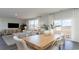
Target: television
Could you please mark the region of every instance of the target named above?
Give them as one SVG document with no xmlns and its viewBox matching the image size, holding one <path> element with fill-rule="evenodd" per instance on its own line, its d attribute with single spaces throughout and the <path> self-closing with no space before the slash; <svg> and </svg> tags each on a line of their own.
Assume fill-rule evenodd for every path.
<svg viewBox="0 0 79 59">
<path fill-rule="evenodd" d="M 17 23 L 8 23 L 8 28 L 19 28 L 19 24 Z"/>
</svg>

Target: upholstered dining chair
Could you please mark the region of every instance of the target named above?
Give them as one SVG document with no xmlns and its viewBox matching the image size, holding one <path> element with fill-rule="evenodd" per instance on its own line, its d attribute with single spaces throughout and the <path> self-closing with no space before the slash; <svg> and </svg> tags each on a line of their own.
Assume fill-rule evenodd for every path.
<svg viewBox="0 0 79 59">
<path fill-rule="evenodd" d="M 16 36 L 13 36 L 13 37 L 16 42 L 16 44 L 18 48 L 18 50 L 31 50 L 27 45 L 25 41 L 21 39 Z"/>
<path fill-rule="evenodd" d="M 59 50 L 63 50 L 65 46 L 65 38 L 63 34 L 61 37 L 60 35 L 60 39 L 59 37 L 57 41 L 59 49 Z"/>
<path fill-rule="evenodd" d="M 58 36 L 54 38 L 56 39 L 49 48 L 48 50 L 63 50 L 65 45 L 65 39 L 63 34 L 61 35 L 55 35 Z"/>
</svg>

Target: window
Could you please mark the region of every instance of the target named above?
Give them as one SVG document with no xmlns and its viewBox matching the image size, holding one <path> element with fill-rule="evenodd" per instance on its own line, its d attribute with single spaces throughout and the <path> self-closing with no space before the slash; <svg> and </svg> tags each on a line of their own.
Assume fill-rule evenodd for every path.
<svg viewBox="0 0 79 59">
<path fill-rule="evenodd" d="M 29 20 L 29 27 L 30 29 L 34 29 L 38 27 L 38 19 L 34 19 L 36 20 Z"/>
<path fill-rule="evenodd" d="M 72 26 L 72 20 L 63 20 L 62 22 L 62 26 Z"/>
<path fill-rule="evenodd" d="M 54 23 L 55 26 L 63 25 L 61 23 L 61 20 L 55 20 Z"/>
<path fill-rule="evenodd" d="M 35 27 L 38 27 L 38 20 L 35 20 L 34 23 L 35 23 Z"/>
<path fill-rule="evenodd" d="M 55 20 L 54 23 L 55 26 L 72 26 L 72 20 L 66 19 L 68 20 Z"/>
<path fill-rule="evenodd" d="M 58 31 L 62 29 L 66 30 L 70 30 L 70 29 L 72 26 L 72 20 L 70 19 L 65 19 L 63 20 L 54 20 L 54 25 L 55 27 L 56 25 L 55 30 L 59 30 Z"/>
</svg>

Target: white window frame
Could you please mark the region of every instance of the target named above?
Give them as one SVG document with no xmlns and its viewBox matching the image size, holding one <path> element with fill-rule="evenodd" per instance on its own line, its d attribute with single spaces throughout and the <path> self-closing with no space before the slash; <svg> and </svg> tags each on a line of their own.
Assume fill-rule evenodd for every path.
<svg viewBox="0 0 79 59">
<path fill-rule="evenodd" d="M 29 29 L 34 29 L 38 28 L 39 24 L 39 20 L 37 19 L 32 19 L 34 20 L 29 20 Z M 33 22 L 33 23 L 32 24 L 32 22 Z"/>
</svg>

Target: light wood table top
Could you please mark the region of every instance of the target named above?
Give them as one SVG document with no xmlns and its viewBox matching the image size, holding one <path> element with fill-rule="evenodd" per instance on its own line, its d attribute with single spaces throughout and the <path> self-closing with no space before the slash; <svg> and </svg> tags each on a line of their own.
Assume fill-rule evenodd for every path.
<svg viewBox="0 0 79 59">
<path fill-rule="evenodd" d="M 35 35 L 28 37 L 24 37 L 23 40 L 25 40 L 28 45 L 35 49 L 41 50 L 39 49 L 45 49 L 51 45 L 53 45 L 51 44 L 55 41 L 57 40 L 55 40 L 53 35 Z"/>
</svg>

